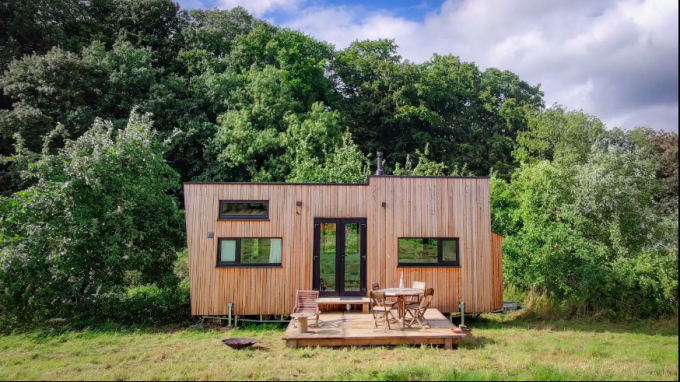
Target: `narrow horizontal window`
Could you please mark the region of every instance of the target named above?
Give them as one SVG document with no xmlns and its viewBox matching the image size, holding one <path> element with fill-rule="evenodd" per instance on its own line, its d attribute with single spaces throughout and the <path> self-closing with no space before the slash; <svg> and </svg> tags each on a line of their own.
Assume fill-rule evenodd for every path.
<svg viewBox="0 0 680 382">
<path fill-rule="evenodd" d="M 281 266 L 282 258 L 282 238 L 221 238 L 218 242 L 217 267 L 246 267 L 269 266 Z"/>
<path fill-rule="evenodd" d="M 398 260 L 399 266 L 429 267 L 432 266 L 459 266 L 459 240 L 456 238 L 398 238 Z"/>
<path fill-rule="evenodd" d="M 269 211 L 268 207 L 269 203 L 268 201 L 223 201 L 225 200 L 219 202 L 219 211 L 218 220 L 269 220 Z"/>
<path fill-rule="evenodd" d="M 424 264 L 431 263 L 437 264 L 438 260 L 438 239 L 418 238 L 408 238 L 406 239 L 399 239 L 399 263 L 422 263 Z"/>
</svg>

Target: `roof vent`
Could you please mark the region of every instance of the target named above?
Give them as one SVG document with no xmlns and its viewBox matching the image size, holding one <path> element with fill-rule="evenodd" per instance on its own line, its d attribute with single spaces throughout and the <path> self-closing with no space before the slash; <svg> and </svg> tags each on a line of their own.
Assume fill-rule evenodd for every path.
<svg viewBox="0 0 680 382">
<path fill-rule="evenodd" d="M 377 154 L 377 170 L 375 174 L 376 175 L 384 175 L 383 166 L 383 153 L 380 151 L 378 151 Z"/>
</svg>

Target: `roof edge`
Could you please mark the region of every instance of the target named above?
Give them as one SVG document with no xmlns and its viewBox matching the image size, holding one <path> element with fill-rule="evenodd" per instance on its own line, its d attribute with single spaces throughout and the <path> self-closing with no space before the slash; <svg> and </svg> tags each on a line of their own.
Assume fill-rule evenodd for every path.
<svg viewBox="0 0 680 382">
<path fill-rule="evenodd" d="M 490 179 L 490 176 L 473 176 L 469 177 L 459 176 L 429 176 L 407 175 L 402 175 L 398 176 L 394 175 L 368 175 L 365 183 L 298 183 L 276 182 L 183 182 L 184 185 L 189 185 L 193 184 L 200 185 L 202 184 L 207 185 L 293 185 L 316 186 L 366 186 L 370 184 L 370 178 L 417 178 L 440 179 Z"/>
</svg>

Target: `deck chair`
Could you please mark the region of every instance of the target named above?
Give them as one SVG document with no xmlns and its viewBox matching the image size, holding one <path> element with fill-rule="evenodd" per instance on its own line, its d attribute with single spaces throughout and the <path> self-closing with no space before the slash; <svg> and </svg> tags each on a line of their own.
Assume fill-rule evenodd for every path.
<svg viewBox="0 0 680 382">
<path fill-rule="evenodd" d="M 432 327 L 429 323 L 425 318 L 425 314 L 429 307 L 433 298 L 434 289 L 430 288 L 430 289 L 425 290 L 423 297 L 419 303 L 415 304 L 410 304 L 406 306 L 406 312 L 412 316 L 411 320 L 406 326 L 411 327 L 416 321 L 424 328 L 426 323 L 428 327 Z"/>
<path fill-rule="evenodd" d="M 294 308 L 292 313 L 310 313 L 315 315 L 316 324 L 318 327 L 320 313 L 319 306 L 319 292 L 312 290 L 298 290 L 296 297 L 296 304 Z M 297 327 L 297 320 L 295 318 L 294 327 Z"/>
<path fill-rule="evenodd" d="M 393 308 L 395 304 L 396 305 L 398 301 L 394 300 L 389 300 L 386 296 L 386 304 L 392 306 Z M 372 290 L 375 291 L 381 289 L 379 283 L 373 283 L 372 286 Z"/>
<path fill-rule="evenodd" d="M 371 309 L 373 317 L 374 322 L 373 331 L 378 327 L 378 323 L 381 322 L 386 333 L 389 328 L 391 331 L 390 320 L 389 316 L 392 315 L 394 318 L 393 308 L 385 303 L 386 301 L 384 292 L 380 292 L 370 291 L 369 296 L 371 300 Z"/>
<path fill-rule="evenodd" d="M 425 290 L 426 288 L 426 282 L 414 281 L 412 284 L 412 289 Z M 421 296 L 409 296 L 411 297 L 407 297 L 406 303 L 408 304 L 412 304 L 419 303 L 421 298 Z"/>
</svg>

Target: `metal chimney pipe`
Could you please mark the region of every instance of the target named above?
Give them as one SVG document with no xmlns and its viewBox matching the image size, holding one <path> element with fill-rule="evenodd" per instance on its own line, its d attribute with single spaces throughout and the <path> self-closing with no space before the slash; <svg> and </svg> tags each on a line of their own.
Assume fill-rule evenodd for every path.
<svg viewBox="0 0 680 382">
<path fill-rule="evenodd" d="M 384 175 L 383 166 L 383 153 L 380 151 L 378 151 L 377 154 L 377 170 L 375 174 L 376 175 Z"/>
</svg>

